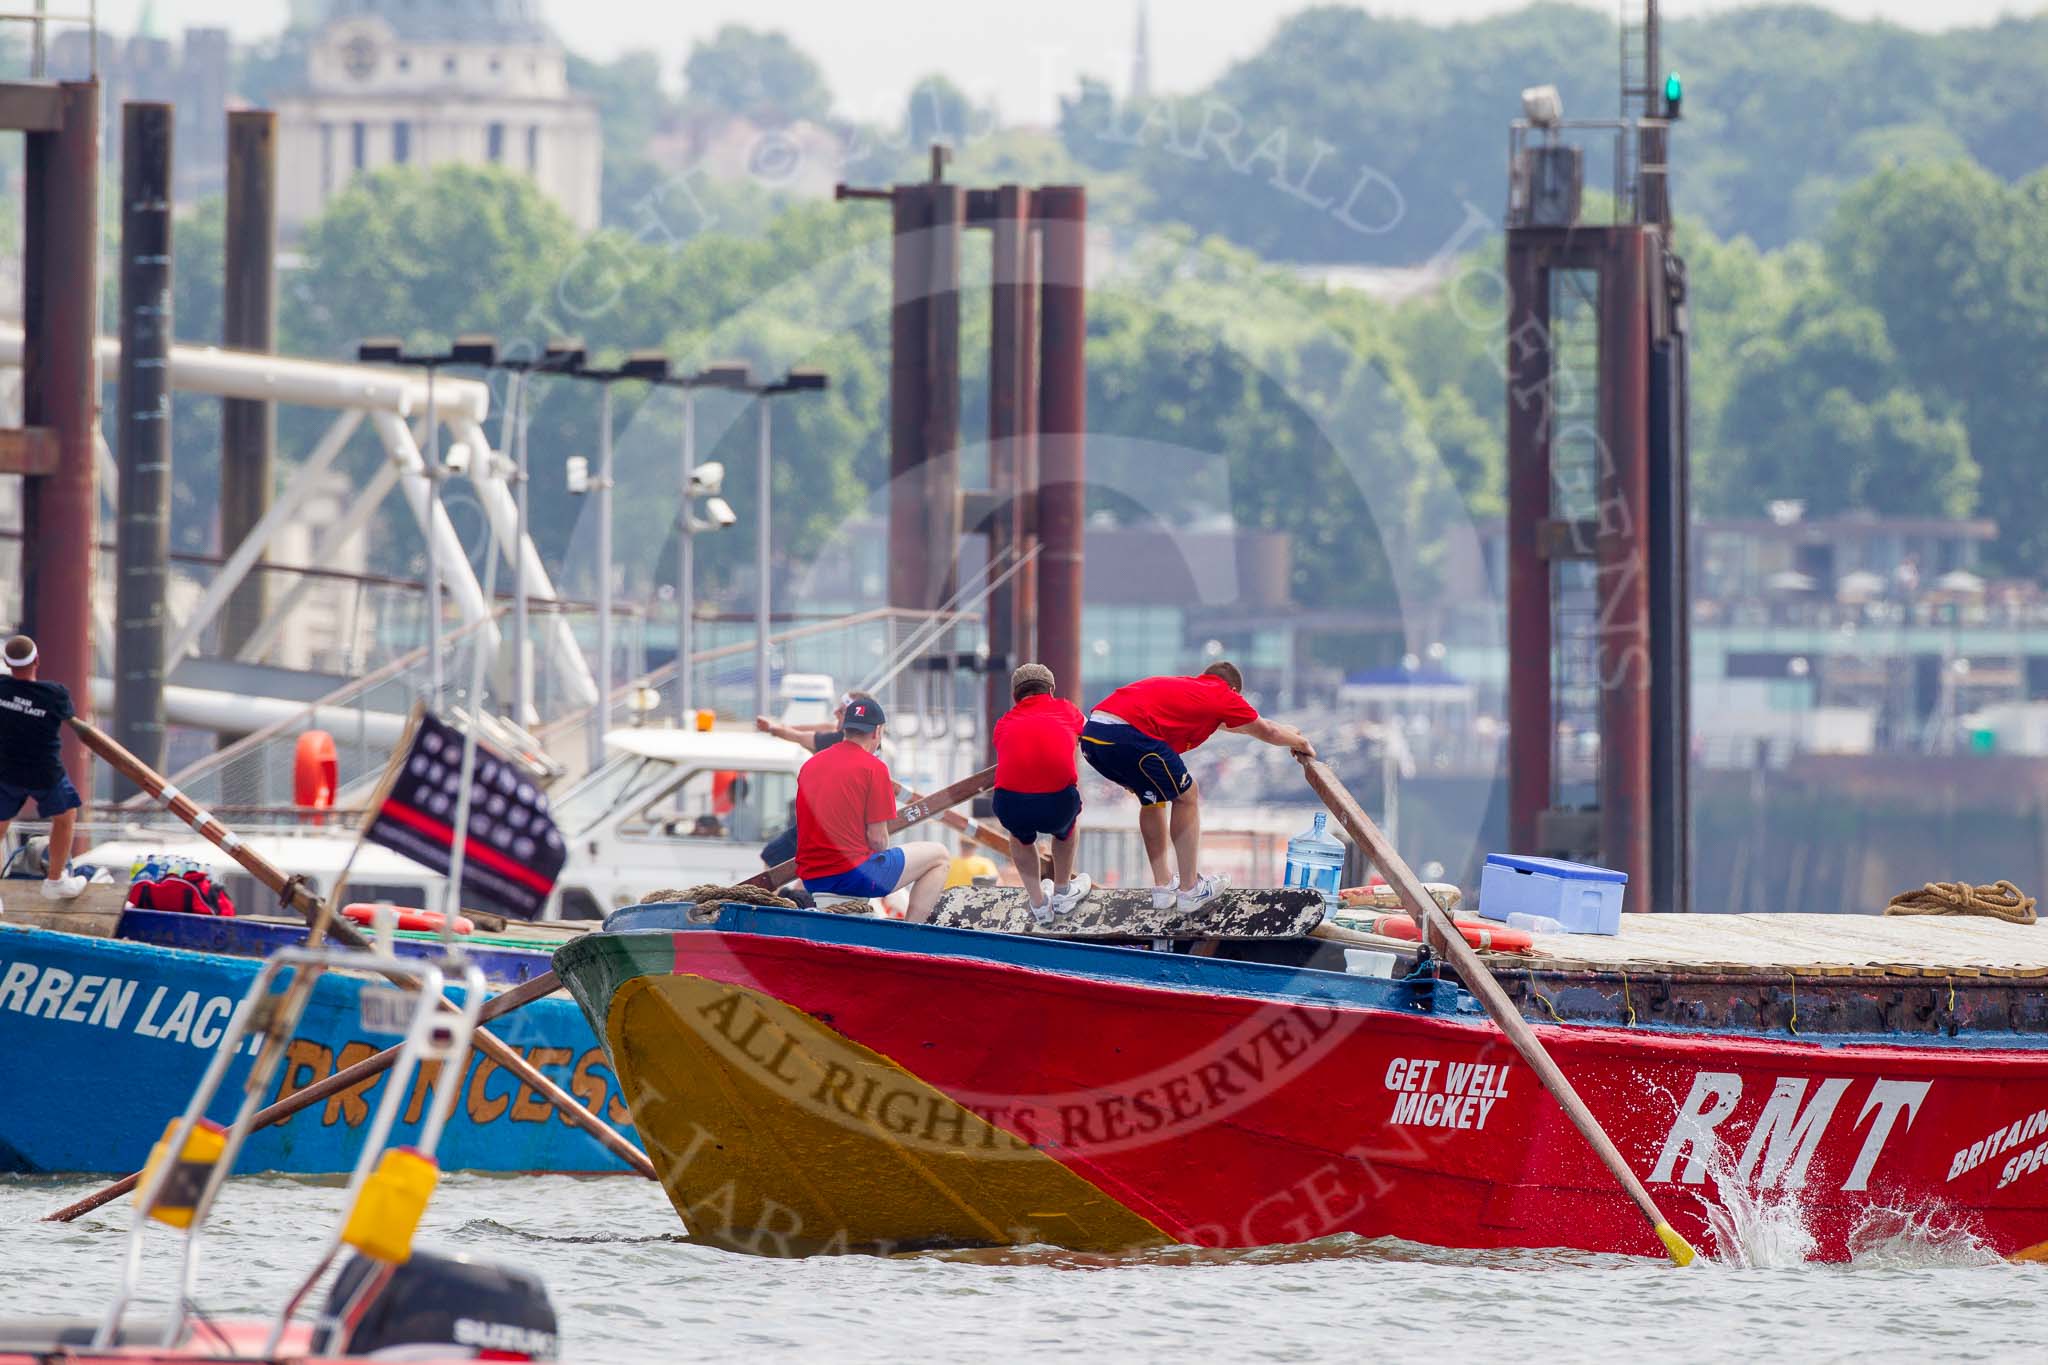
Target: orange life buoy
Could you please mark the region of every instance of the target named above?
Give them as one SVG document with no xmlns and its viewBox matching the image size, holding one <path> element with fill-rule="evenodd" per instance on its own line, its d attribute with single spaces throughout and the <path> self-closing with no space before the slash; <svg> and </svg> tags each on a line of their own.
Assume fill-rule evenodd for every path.
<svg viewBox="0 0 2048 1365">
<path fill-rule="evenodd" d="M 396 928 L 409 931 L 440 932 L 444 925 L 444 915 L 440 912 L 401 906 L 393 907 Z M 342 913 L 345 918 L 359 925 L 368 926 L 374 924 L 378 906 L 364 903 L 354 903 L 345 907 Z M 474 932 L 474 923 L 466 917 L 458 916 L 455 922 L 455 932 L 459 935 L 468 935 Z"/>
<path fill-rule="evenodd" d="M 341 766 L 334 755 L 334 736 L 323 730 L 308 730 L 299 736 L 299 743 L 292 751 L 292 804 L 302 806 L 315 806 L 325 809 L 334 805 L 334 792 L 341 786 Z M 309 816 L 312 824 L 319 825 L 327 823 L 326 815 Z"/>
<path fill-rule="evenodd" d="M 1526 953 L 1533 948 L 1533 938 L 1529 933 L 1487 921 L 1455 920 L 1454 923 L 1467 943 L 1473 948 L 1503 953 Z M 1405 914 L 1388 914 L 1357 921 L 1368 931 L 1381 936 L 1415 942 L 1421 942 L 1421 934 L 1413 919 Z"/>
</svg>

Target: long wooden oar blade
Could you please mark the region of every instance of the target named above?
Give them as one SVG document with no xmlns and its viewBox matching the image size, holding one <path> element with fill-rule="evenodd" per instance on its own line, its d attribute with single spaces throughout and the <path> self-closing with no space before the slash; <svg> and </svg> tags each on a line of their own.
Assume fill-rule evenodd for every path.
<svg viewBox="0 0 2048 1365">
<path fill-rule="evenodd" d="M 1485 965 L 1391 844 L 1328 766 L 1314 759 L 1301 759 L 1309 785 L 1386 878 L 1430 946 L 1447 959 L 1545 1087 L 1558 1102 L 1587 1143 L 1647 1219 L 1674 1264 L 1684 1266 L 1695 1260 L 1695 1249 L 1672 1228 L 1607 1134 Z"/>
<path fill-rule="evenodd" d="M 892 834 L 934 817 L 991 789 L 994 782 L 994 768 L 989 768 L 955 782 L 926 798 L 909 791 L 906 801 L 888 825 Z M 741 883 L 771 891 L 787 882 L 795 875 L 796 862 L 792 859 L 771 867 Z"/>
<path fill-rule="evenodd" d="M 395 1045 L 300 1089 L 258 1111 L 253 1117 L 251 1132 L 274 1125 L 340 1091 L 348 1089 L 382 1074 L 394 1064 L 401 1047 Z M 487 1022 L 555 992 L 562 983 L 551 970 L 487 1001 L 480 1012 L 479 1023 Z M 46 1216 L 43 1221 L 69 1222 L 134 1190 L 142 1174 L 138 1171 Z M 647 1157 L 628 1143 L 620 1156 L 642 1174 L 652 1179 L 656 1173 Z"/>
</svg>

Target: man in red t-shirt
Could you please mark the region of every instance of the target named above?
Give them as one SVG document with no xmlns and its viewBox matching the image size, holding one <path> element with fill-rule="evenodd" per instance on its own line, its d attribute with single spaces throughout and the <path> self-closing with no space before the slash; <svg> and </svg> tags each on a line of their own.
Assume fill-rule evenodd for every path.
<svg viewBox="0 0 2048 1365">
<path fill-rule="evenodd" d="M 809 892 L 878 899 L 906 885 L 911 886 L 907 918 L 916 923 L 928 919 L 943 889 L 950 860 L 947 850 L 937 843 L 916 842 L 890 847 L 888 828 L 896 813 L 892 782 L 886 764 L 876 755 L 885 718 L 878 701 L 857 697 L 843 711 L 844 741 L 830 746 L 806 762 L 799 771 L 796 802 L 797 872 Z"/>
<path fill-rule="evenodd" d="M 1242 676 L 1234 665 L 1219 660 L 1197 677 L 1154 677 L 1130 684 L 1109 694 L 1090 715 L 1080 737 L 1081 751 L 1098 774 L 1136 794 L 1141 802 L 1140 829 L 1153 872 L 1153 907 L 1191 909 L 1213 901 L 1225 885 L 1221 876 L 1199 874 L 1200 818 L 1197 786 L 1179 756 L 1200 746 L 1220 728 L 1250 736 L 1311 758 L 1315 751 L 1307 737 L 1293 726 L 1263 718 L 1241 694 Z M 1169 845 L 1178 867 L 1177 880 L 1168 859 Z"/>
<path fill-rule="evenodd" d="M 1086 722 L 1077 706 L 1055 696 L 1055 676 L 1045 664 L 1027 663 L 1012 672 L 1013 707 L 995 722 L 991 736 L 996 759 L 993 800 L 994 815 L 1009 833 L 1012 859 L 1021 875 L 1034 918 L 1043 925 L 1072 910 L 1091 894 L 1092 880 L 1073 872 L 1076 850 L 1074 833 L 1081 806 L 1075 743 Z M 1036 842 L 1041 832 L 1052 836 L 1053 880 L 1041 880 Z"/>
</svg>

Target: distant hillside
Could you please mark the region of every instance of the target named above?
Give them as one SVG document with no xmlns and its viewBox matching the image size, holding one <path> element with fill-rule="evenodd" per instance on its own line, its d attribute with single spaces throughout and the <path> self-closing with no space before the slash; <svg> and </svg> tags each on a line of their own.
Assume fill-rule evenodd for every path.
<svg viewBox="0 0 2048 1365">
<path fill-rule="evenodd" d="M 1157 216 L 1223 234 L 1273 259 L 1402 263 L 1425 258 L 1455 239 L 1471 208 L 1497 219 L 1504 197 L 1506 129 L 1525 85 L 1556 83 L 1570 118 L 1612 118 L 1618 107 L 1618 36 L 1612 12 L 1545 3 L 1484 21 L 1441 26 L 1375 17 L 1351 6 L 1311 7 L 1283 22 L 1266 48 L 1229 69 L 1210 89 L 1145 108 L 1072 108 L 1062 130 L 1070 152 L 1092 167 L 1136 170 Z M 1666 24 L 1663 65 L 1682 72 L 1687 96 L 1673 151 L 1679 205 L 1723 236 L 1747 235 L 1766 248 L 1819 232 L 1845 187 L 1888 163 L 1969 157 L 2011 180 L 2048 162 L 2048 16 L 1931 36 L 1798 6 L 1771 6 Z"/>
</svg>

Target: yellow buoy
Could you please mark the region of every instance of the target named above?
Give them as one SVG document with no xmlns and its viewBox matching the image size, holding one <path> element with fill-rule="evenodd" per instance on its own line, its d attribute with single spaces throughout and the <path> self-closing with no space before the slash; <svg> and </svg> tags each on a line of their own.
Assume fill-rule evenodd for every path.
<svg viewBox="0 0 2048 1365">
<path fill-rule="evenodd" d="M 978 853 L 952 858 L 945 887 L 949 889 L 978 885 L 993 885 L 998 877 L 997 868 L 991 859 Z"/>
</svg>

